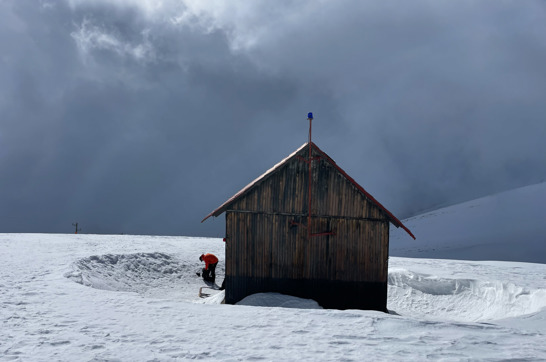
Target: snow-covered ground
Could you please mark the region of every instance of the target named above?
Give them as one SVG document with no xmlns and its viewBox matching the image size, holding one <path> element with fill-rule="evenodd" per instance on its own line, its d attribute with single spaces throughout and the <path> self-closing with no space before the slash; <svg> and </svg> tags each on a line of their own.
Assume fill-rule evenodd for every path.
<svg viewBox="0 0 546 362">
<path fill-rule="evenodd" d="M 425 213 L 402 221 L 414 234 L 418 240 L 409 239 L 404 230 L 391 227 L 390 255 L 397 256 L 427 258 L 439 258 L 473 260 L 495 260 L 546 263 L 546 182 L 520 188 Z"/>
<path fill-rule="evenodd" d="M 181 359 L 222 360 L 466 360 L 546 360 L 546 265 L 518 262 L 390 258 L 388 307 L 391 313 L 355 310 L 322 310 L 315 302 L 271 293 L 250 296 L 237 305 L 222 305 L 223 292 L 214 291 L 209 299 L 196 296 L 203 282 L 195 273 L 201 267 L 198 257 L 202 252 L 212 252 L 220 257 L 218 284 L 223 280 L 224 244 L 221 239 L 114 235 L 0 234 L 0 360 L 41 361 L 161 361 Z M 430 228 L 436 230 L 439 241 L 444 235 L 432 217 L 422 217 L 408 225 L 418 238 Z M 449 218 L 463 230 L 478 230 L 462 224 L 469 208 L 459 205 L 460 212 L 452 212 Z M 511 245 L 508 239 L 505 244 L 517 249 L 523 241 L 515 240 Z M 467 231 L 463 242 L 470 243 L 471 237 Z M 481 230 L 476 237 L 477 242 L 484 239 Z M 521 189 L 513 192 L 525 196 Z"/>
</svg>

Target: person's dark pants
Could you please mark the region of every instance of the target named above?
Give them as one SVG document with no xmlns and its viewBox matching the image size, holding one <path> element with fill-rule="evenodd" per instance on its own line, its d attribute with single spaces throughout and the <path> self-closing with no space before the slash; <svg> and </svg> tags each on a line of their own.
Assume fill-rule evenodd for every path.
<svg viewBox="0 0 546 362">
<path fill-rule="evenodd" d="M 206 281 L 213 282 L 214 284 L 215 280 L 215 271 L 217 264 L 218 263 L 213 263 L 215 264 L 209 264 L 208 269 L 203 269 L 203 279 Z"/>
</svg>

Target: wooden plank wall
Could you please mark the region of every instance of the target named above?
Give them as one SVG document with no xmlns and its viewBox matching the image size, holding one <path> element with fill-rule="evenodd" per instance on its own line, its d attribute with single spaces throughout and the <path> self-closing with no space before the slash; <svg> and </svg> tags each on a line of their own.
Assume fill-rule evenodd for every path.
<svg viewBox="0 0 546 362">
<path fill-rule="evenodd" d="M 226 216 L 228 228 L 228 238 L 226 244 L 226 275 L 264 278 L 293 279 L 319 279 L 330 280 L 387 282 L 387 247 L 389 226 L 387 221 L 374 222 L 354 220 L 321 218 L 312 222 L 316 224 L 328 225 L 335 231 L 335 235 L 314 236 L 308 243 L 305 225 L 290 226 L 290 216 L 228 212 Z"/>
<path fill-rule="evenodd" d="M 307 241 L 307 197 L 308 165 L 302 159 L 295 157 L 247 194 L 236 201 L 226 211 L 226 276 L 233 281 L 253 279 L 300 280 L 306 279 L 354 282 L 387 282 L 389 222 L 382 210 L 369 200 L 333 166 L 324 159 L 313 161 L 312 216 L 311 229 L 312 233 L 335 232 L 335 235 L 316 236 Z M 245 285 L 230 285 L 240 294 Z M 298 156 L 307 159 L 307 149 L 303 149 Z"/>
<path fill-rule="evenodd" d="M 304 159 L 308 159 L 304 148 L 298 155 L 288 162 L 274 174 L 262 181 L 260 185 L 231 205 L 229 209 L 238 210 L 274 213 L 307 214 L 308 210 L 308 167 Z M 324 159 L 313 160 L 312 169 L 312 214 L 318 216 L 329 216 L 361 218 L 369 218 L 386 219 L 380 208 L 363 196 L 354 185 L 347 180 L 339 171 Z M 314 152 L 313 157 L 320 156 Z"/>
</svg>

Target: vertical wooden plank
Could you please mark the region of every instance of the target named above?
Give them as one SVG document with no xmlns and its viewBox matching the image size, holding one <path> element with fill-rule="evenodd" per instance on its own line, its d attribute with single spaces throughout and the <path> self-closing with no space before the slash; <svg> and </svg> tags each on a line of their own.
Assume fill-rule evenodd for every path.
<svg viewBox="0 0 546 362">
<path fill-rule="evenodd" d="M 308 241 L 305 226 L 291 228 L 289 223 L 291 219 L 306 224 L 308 218 L 289 214 L 305 214 L 309 212 L 307 203 L 308 193 L 308 178 L 306 163 L 294 158 L 274 174 L 232 205 L 234 209 L 258 212 L 254 213 L 226 213 L 226 234 L 229 238 L 226 248 L 226 275 L 253 277 L 257 279 L 278 278 L 296 278 L 351 281 L 379 281 L 386 282 L 388 269 L 388 222 L 366 221 L 357 218 L 385 218 L 384 213 L 367 199 L 326 160 L 312 161 L 313 185 L 313 197 L 311 210 L 315 216 L 310 227 L 313 232 L 336 230 L 336 235 L 314 237 Z M 244 282 L 239 282 L 240 293 L 244 293 Z M 271 214 L 279 211 L 284 215 Z M 344 219 L 337 216 L 349 217 Z"/>
</svg>

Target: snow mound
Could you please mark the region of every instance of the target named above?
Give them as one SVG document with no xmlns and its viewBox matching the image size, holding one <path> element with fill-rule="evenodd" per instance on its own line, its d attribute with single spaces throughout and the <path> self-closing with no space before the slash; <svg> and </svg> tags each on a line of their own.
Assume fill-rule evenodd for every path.
<svg viewBox="0 0 546 362">
<path fill-rule="evenodd" d="M 217 293 L 205 298 L 200 299 L 197 301 L 195 301 L 195 303 L 200 304 L 224 304 L 225 298 L 225 290 L 217 292 Z"/>
<path fill-rule="evenodd" d="M 235 304 L 239 305 L 269 307 L 295 308 L 302 309 L 323 309 L 316 301 L 308 299 L 304 299 L 292 296 L 280 294 L 281 293 L 258 293 L 246 297 L 242 300 Z"/>
<path fill-rule="evenodd" d="M 479 322 L 504 319 L 535 313 L 546 307 L 546 289 L 531 289 L 499 281 L 490 281 L 467 279 L 450 279 L 418 273 L 402 269 L 389 270 L 388 285 L 388 308 L 405 315 L 417 318 L 432 319 L 439 319 L 470 322 Z"/>
<path fill-rule="evenodd" d="M 149 294 L 153 290 L 164 288 L 174 288 L 189 278 L 193 273 L 193 268 L 184 264 L 173 256 L 167 254 L 155 252 L 156 253 L 143 253 L 115 255 L 111 254 L 92 256 L 78 260 L 72 264 L 72 270 L 64 276 L 80 284 L 102 290 L 133 292 L 144 294 Z"/>
</svg>

